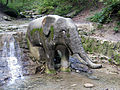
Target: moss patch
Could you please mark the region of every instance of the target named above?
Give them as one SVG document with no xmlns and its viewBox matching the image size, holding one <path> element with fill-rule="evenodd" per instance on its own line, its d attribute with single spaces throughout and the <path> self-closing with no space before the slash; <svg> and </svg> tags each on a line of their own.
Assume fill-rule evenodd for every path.
<svg viewBox="0 0 120 90">
<path fill-rule="evenodd" d="M 43 33 L 43 29 L 41 28 L 36 28 L 34 29 L 30 32 L 32 36 L 37 30 L 40 34 L 41 36 Z"/>
<path fill-rule="evenodd" d="M 54 27 L 52 25 L 50 28 L 51 34 L 50 35 L 50 39 L 53 40 L 54 36 Z"/>
<path fill-rule="evenodd" d="M 46 68 L 45 73 L 50 74 L 55 74 L 57 72 L 54 70 L 50 70 L 46 64 Z"/>
<path fill-rule="evenodd" d="M 61 71 L 66 72 L 70 72 L 71 71 L 70 68 L 67 68 L 61 67 Z"/>
</svg>

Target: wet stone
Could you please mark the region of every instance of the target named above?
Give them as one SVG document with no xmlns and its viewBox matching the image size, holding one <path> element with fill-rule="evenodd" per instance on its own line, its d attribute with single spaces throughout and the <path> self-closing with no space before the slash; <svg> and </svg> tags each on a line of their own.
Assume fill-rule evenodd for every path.
<svg viewBox="0 0 120 90">
<path fill-rule="evenodd" d="M 88 75 L 88 78 L 94 80 L 98 80 L 100 79 L 96 76 Z"/>
<path fill-rule="evenodd" d="M 85 83 L 84 86 L 86 88 L 90 88 L 94 87 L 94 85 L 90 83 Z"/>
<path fill-rule="evenodd" d="M 7 66 L 7 62 L 3 59 L 1 59 L 0 62 L 0 67 L 2 67 Z"/>
<path fill-rule="evenodd" d="M 72 84 L 71 87 L 74 87 L 78 84 Z"/>
</svg>

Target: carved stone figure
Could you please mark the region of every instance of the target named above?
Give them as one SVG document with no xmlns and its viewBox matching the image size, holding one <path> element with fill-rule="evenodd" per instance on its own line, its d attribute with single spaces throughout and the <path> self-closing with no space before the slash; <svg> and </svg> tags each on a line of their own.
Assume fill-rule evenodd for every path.
<svg viewBox="0 0 120 90">
<path fill-rule="evenodd" d="M 79 36 L 76 25 L 74 23 L 71 18 L 66 18 L 56 15 L 48 15 L 43 17 L 42 17 L 35 20 L 31 21 L 28 27 L 27 34 L 28 41 L 30 52 L 31 50 L 32 55 L 38 59 L 39 60 L 46 60 L 47 64 L 49 70 L 53 70 L 56 68 L 58 68 L 54 66 L 58 64 L 60 69 L 63 71 L 65 71 L 69 70 L 69 57 L 70 55 L 78 59 L 84 64 L 90 67 L 96 69 L 96 68 L 100 68 L 103 66 L 100 64 L 94 64 L 93 62 L 88 56 L 85 52 L 82 45 L 81 40 L 81 39 Z"/>
</svg>

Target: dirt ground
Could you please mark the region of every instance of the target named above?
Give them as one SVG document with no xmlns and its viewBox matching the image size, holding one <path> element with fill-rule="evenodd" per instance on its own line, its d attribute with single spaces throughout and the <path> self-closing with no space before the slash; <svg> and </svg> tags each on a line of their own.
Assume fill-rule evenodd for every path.
<svg viewBox="0 0 120 90">
<path fill-rule="evenodd" d="M 24 80 L 16 80 L 16 83 L 11 85 L 3 86 L 5 87 L 0 88 L 0 90 L 119 90 L 120 88 L 120 74 L 116 73 L 118 72 L 107 73 L 109 72 L 104 72 L 104 70 L 107 71 L 105 70 L 109 71 L 106 69 L 102 68 L 103 69 L 95 70 L 94 69 L 94 73 L 95 74 L 91 75 L 98 78 L 96 80 L 88 78 L 87 75 L 88 74 L 83 73 L 77 74 L 79 73 L 70 72 L 72 73 L 60 73 L 57 75 L 44 75 L 46 74 L 40 75 L 39 74 L 37 75 L 30 76 L 28 77 L 29 76 L 24 77 Z M 85 89 L 84 84 L 88 83 L 95 85 L 93 86 L 95 87 L 90 88 L 86 88 Z M 110 66 L 110 69 L 108 70 L 111 70 L 111 67 L 113 71 L 115 69 L 109 65 L 106 67 L 109 67 Z"/>
</svg>

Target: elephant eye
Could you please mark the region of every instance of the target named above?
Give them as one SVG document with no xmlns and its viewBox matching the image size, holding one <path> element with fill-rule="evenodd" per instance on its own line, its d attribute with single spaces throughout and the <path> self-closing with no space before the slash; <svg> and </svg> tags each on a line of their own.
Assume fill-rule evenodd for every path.
<svg viewBox="0 0 120 90">
<path fill-rule="evenodd" d="M 64 30 L 62 30 L 62 33 L 65 34 L 67 32 Z"/>
</svg>

